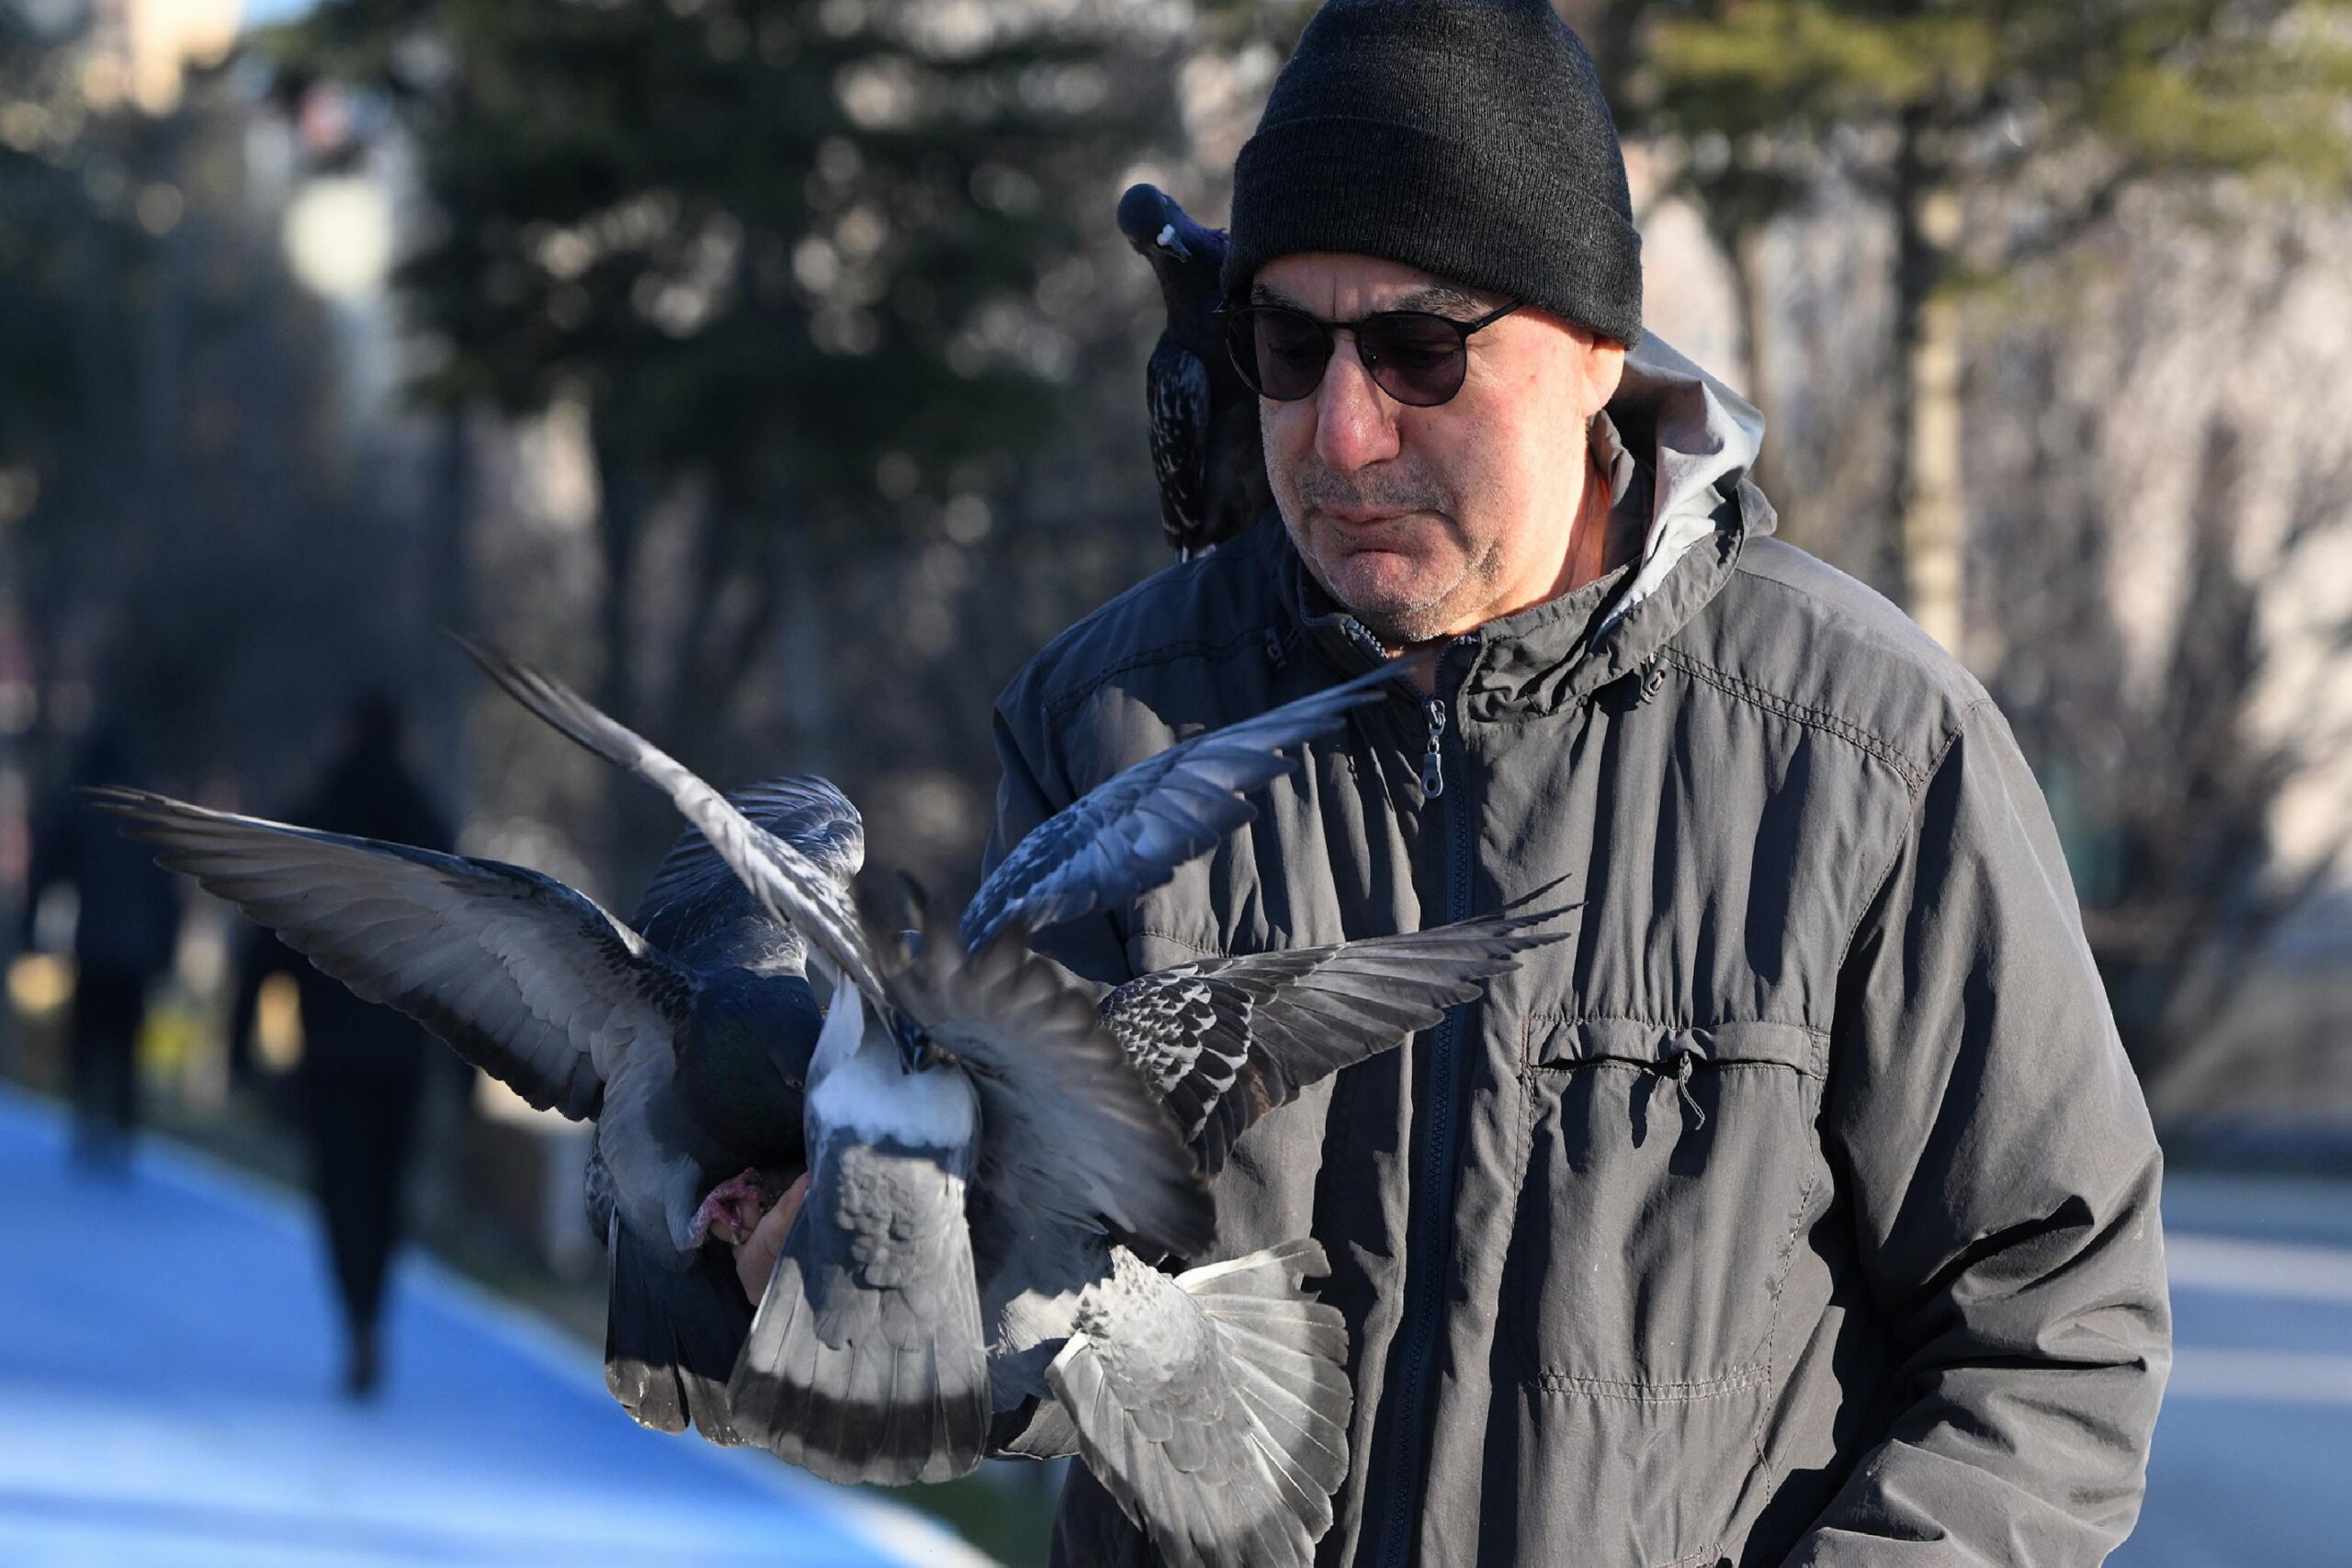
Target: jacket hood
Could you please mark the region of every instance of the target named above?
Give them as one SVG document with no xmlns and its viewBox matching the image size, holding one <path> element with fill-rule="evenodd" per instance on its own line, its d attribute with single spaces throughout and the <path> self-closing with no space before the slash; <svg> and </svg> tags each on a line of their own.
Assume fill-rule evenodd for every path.
<svg viewBox="0 0 2352 1568">
<path fill-rule="evenodd" d="M 1750 403 L 1651 333 L 1627 353 L 1621 387 L 1589 432 L 1597 459 L 1609 479 L 1614 520 L 1639 527 L 1644 543 L 1636 559 L 1569 593 L 1488 623 L 1462 638 L 1483 645 L 1466 678 L 1465 691 L 1475 707 L 1494 711 L 1527 706 L 1548 708 L 1589 692 L 1646 662 L 1726 581 L 1745 538 L 1772 532 L 1773 510 L 1747 477 L 1759 449 L 1765 422 Z M 1367 668 L 1383 655 L 1376 639 L 1317 583 L 1277 527 L 1295 614 L 1319 646 L 1345 669 Z"/>
<path fill-rule="evenodd" d="M 1619 390 L 1595 426 L 1609 426 L 1604 452 L 1613 446 L 1612 499 L 1622 503 L 1629 485 L 1614 469 L 1628 460 L 1649 469 L 1653 507 L 1637 568 L 1621 595 L 1612 602 L 1596 635 L 1604 634 L 1657 590 L 1687 552 L 1722 528 L 1724 504 L 1736 500 L 1740 484 L 1759 453 L 1765 423 L 1759 410 L 1652 333 L 1628 352 Z M 1743 535 L 1770 533 L 1775 520 L 1768 507 Z M 1628 443 L 1641 442 L 1646 431 L 1647 463 L 1627 451 Z"/>
</svg>

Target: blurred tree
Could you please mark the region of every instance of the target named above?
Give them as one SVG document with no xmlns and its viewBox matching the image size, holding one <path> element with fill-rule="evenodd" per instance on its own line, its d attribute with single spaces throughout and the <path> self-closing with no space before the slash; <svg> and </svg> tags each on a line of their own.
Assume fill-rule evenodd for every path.
<svg viewBox="0 0 2352 1568">
<path fill-rule="evenodd" d="M 89 523 L 131 507 L 144 445 L 153 433 L 154 410 L 142 404 L 141 299 L 155 283 L 156 237 L 140 220 L 142 127 L 130 118 L 101 114 L 85 100 L 78 83 L 78 50 L 88 18 L 64 21 L 55 31 L 37 28 L 23 7 L 0 8 L 0 515 L 15 582 L 76 576 L 90 554 Z M 15 594 L 38 676 L 50 676 L 77 600 L 73 594 Z"/>
<path fill-rule="evenodd" d="M 1680 139 L 1682 185 L 1702 204 L 1745 287 L 1750 390 L 1760 398 L 1761 334 L 1771 314 L 1757 299 L 1752 242 L 1764 224 L 1828 177 L 1845 178 L 1885 206 L 1894 227 L 1893 327 L 1900 370 L 1892 407 L 1897 513 L 1888 551 L 1911 613 L 1947 646 L 1959 649 L 1962 628 L 1961 290 L 2074 244 L 2109 214 L 2125 192 L 2150 182 L 2228 175 L 2304 178 L 2339 186 L 2352 168 L 2352 140 L 2341 110 L 2352 76 L 2352 6 L 2342 0 L 2092 0 L 2063 6 L 2018 5 L 2009 0 L 1657 0 L 1646 6 L 1645 62 L 1631 79 L 1635 124 Z"/>
<path fill-rule="evenodd" d="M 600 489 L 597 522 L 604 571 L 599 700 L 690 750 L 724 729 L 726 701 L 780 631 L 802 652 L 790 673 L 802 765 L 823 764 L 835 730 L 827 677 L 842 635 L 826 584 L 842 562 L 909 536 L 911 519 L 984 508 L 1055 429 L 1082 339 L 1102 331 L 1087 270 L 1069 265 L 1088 235 L 1108 228 L 1108 173 L 1170 121 L 1168 60 L 1181 15 L 1100 2 L 1043 6 L 959 0 L 332 0 L 268 42 L 291 92 L 323 75 L 379 88 L 417 140 L 433 227 L 397 275 L 415 329 L 440 351 L 420 393 L 525 414 L 567 400 L 583 408 Z M 668 615 L 651 615 L 637 592 L 655 518 L 674 507 L 692 519 L 682 583 Z"/>
</svg>

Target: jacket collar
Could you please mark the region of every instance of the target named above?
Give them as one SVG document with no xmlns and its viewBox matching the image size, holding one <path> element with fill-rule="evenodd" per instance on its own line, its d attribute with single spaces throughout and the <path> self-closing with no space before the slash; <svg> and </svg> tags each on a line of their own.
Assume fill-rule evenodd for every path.
<svg viewBox="0 0 2352 1568">
<path fill-rule="evenodd" d="M 1441 667 L 1441 682 L 1458 670 L 1470 716 L 1485 721 L 1518 712 L 1552 712 L 1645 665 L 1724 587 L 1747 537 L 1772 532 L 1774 511 L 1746 476 L 1760 444 L 1764 422 L 1753 407 L 1651 333 L 1629 353 L 1618 394 L 1590 428 L 1595 453 L 1611 483 L 1612 519 L 1639 526 L 1645 543 L 1636 559 L 1575 591 L 1482 626 L 1453 642 Z M 1350 672 L 1370 669 L 1385 656 L 1376 639 L 1315 581 L 1279 525 L 1267 529 L 1295 623 L 1329 660 Z"/>
</svg>

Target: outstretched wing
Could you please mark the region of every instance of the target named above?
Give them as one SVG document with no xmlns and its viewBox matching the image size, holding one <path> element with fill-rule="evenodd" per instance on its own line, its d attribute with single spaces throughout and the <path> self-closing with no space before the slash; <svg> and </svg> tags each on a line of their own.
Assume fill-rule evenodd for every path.
<svg viewBox="0 0 2352 1568">
<path fill-rule="evenodd" d="M 286 825 L 206 808 L 141 791 L 93 789 L 96 806 L 123 821 L 125 832 L 162 849 L 157 860 L 234 904 L 360 997 L 403 1011 L 533 1104 L 578 1120 L 597 1114 L 605 1086 L 639 1041 L 668 1045 L 691 1010 L 696 980 L 582 895 L 526 868 Z"/>
<path fill-rule="evenodd" d="M 956 1058 L 978 1090 L 983 1119 L 978 1180 L 994 1202 L 1035 1226 L 1068 1225 L 1100 1233 L 1105 1221 L 1148 1250 L 1197 1257 L 1213 1240 L 1213 1218 L 1208 1195 L 1174 1123 L 1102 1023 L 1090 993 L 1058 967 L 1027 951 L 1027 931 L 1016 922 L 978 953 L 960 953 L 948 943 L 922 942 L 910 969 L 899 977 L 907 1010 L 923 1020 L 931 1041 Z"/>
<path fill-rule="evenodd" d="M 492 678 L 537 716 L 582 746 L 661 789 L 775 917 L 788 921 L 846 978 L 876 1001 L 888 995 L 848 888 L 807 854 L 754 822 L 707 783 L 559 682 L 492 647 L 455 638 Z"/>
<path fill-rule="evenodd" d="M 1102 1016 L 1140 1073 L 1159 1090 L 1209 1176 L 1220 1170 L 1238 1135 L 1264 1113 L 1296 1098 L 1302 1088 L 1340 1068 L 1379 1054 L 1438 1022 L 1446 1009 L 1477 997 L 1488 978 L 1516 966 L 1518 954 L 1563 935 L 1536 929 L 1567 912 L 1566 908 L 1528 909 L 1557 888 L 1556 882 L 1501 911 L 1417 932 L 1315 948 L 1196 961 L 1142 976 L 1113 990 L 1102 1002 Z"/>
<path fill-rule="evenodd" d="M 1379 699 L 1379 687 L 1422 656 L 1408 656 L 1355 679 L 1248 719 L 1180 742 L 1115 775 L 1043 823 L 1020 840 L 982 886 L 965 913 L 962 934 L 967 948 L 978 950 L 1016 916 L 1032 931 L 1129 901 L 1170 879 L 1175 870 L 1256 816 L 1245 795 L 1291 768 L 1285 750 L 1337 727 L 1347 711 Z"/>
</svg>

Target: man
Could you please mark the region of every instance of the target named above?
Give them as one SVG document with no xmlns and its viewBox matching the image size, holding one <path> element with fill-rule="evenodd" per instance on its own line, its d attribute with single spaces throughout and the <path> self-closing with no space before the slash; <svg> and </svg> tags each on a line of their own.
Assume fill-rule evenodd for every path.
<svg viewBox="0 0 2352 1568">
<path fill-rule="evenodd" d="M 1581 45 L 1542 0 L 1331 0 L 1309 26 L 1237 164 L 1227 285 L 1282 521 L 1155 577 L 1056 639 L 1000 700 L 1003 781 L 992 860 L 1085 788 L 1183 735 L 1248 716 L 1413 646 L 1441 649 L 1430 691 L 1369 710 L 1261 797 L 1259 820 L 1134 908 L 1048 933 L 1049 951 L 1101 983 L 1201 955 L 1361 939 L 1491 909 L 1565 874 L 1584 903 L 1575 931 L 1408 1047 L 1343 1073 L 1260 1123 L 1219 1179 L 1220 1249 L 1228 1255 L 1311 1232 L 1333 1259 L 1323 1292 L 1349 1319 L 1356 1402 L 1347 1480 L 1320 1562 L 1356 1564 L 2096 1563 L 2131 1528 L 2169 1351 L 2157 1209 L 2159 1153 L 2107 1012 L 2047 813 L 2002 719 L 1970 675 L 1870 591 L 1770 538 L 1772 511 L 1745 477 L 1761 434 L 1754 411 L 1640 330 L 1640 261 L 1615 131 Z M 1058 1562 L 1148 1561 L 1116 1506 L 1079 1470 L 1057 1521 Z"/>
<path fill-rule="evenodd" d="M 464 1066 L 442 1053 L 414 1023 L 391 1009 L 362 1000 L 261 927 L 251 931 L 230 1026 L 232 1043 L 250 1036 L 263 984 L 274 973 L 289 973 L 296 980 L 304 1041 L 296 1086 L 316 1193 L 345 1331 L 345 1393 L 355 1401 L 374 1397 L 383 1372 L 379 1325 L 392 1257 L 405 1231 L 404 1190 L 413 1163 L 421 1102 L 433 1073 Z M 390 694 L 370 688 L 356 694 L 348 707 L 335 750 L 310 797 L 286 813 L 287 819 L 334 832 L 447 851 L 448 830 L 402 759 L 402 710 Z"/>
<path fill-rule="evenodd" d="M 141 775 L 127 736 L 103 721 L 93 728 L 74 766 L 69 786 L 48 804 L 34 835 L 19 942 L 32 947 L 42 895 L 55 886 L 71 886 L 78 898 L 72 942 L 75 969 L 68 1039 L 68 1080 L 74 1112 L 74 1152 L 77 1162 L 95 1171 L 117 1173 L 126 1166 L 141 1113 L 137 1040 L 146 1015 L 148 991 L 171 966 L 182 912 L 175 880 L 74 793 L 83 785 L 138 784 Z"/>
</svg>

